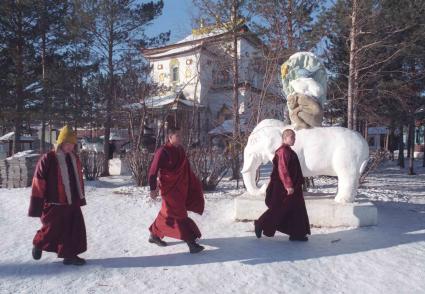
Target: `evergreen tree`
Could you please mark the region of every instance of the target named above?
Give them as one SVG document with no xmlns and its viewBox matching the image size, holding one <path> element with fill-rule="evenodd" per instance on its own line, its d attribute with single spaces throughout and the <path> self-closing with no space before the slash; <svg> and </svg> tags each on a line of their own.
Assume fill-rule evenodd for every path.
<svg viewBox="0 0 425 294">
<path fill-rule="evenodd" d="M 26 0 L 6 0 L 0 2 L 0 39 L 1 61 L 7 68 L 5 79 L 2 82 L 6 88 L 2 93 L 7 108 L 8 116 L 13 123 L 14 135 L 12 154 L 20 151 L 19 139 L 23 131 L 23 123 L 28 112 L 28 108 L 34 103 L 29 103 L 31 97 L 38 89 L 36 82 L 36 75 L 34 41 L 36 37 L 35 27 L 36 23 L 36 14 L 33 8 L 32 1 Z"/>
<path fill-rule="evenodd" d="M 83 0 L 82 11 L 86 17 L 84 22 L 82 23 L 93 42 L 93 53 L 98 55 L 101 62 L 101 69 L 107 73 L 108 89 L 105 93 L 104 126 L 105 134 L 104 151 L 107 155 L 109 151 L 109 146 L 110 130 L 112 126 L 112 117 L 116 96 L 116 80 L 119 73 L 117 70 L 117 64 L 122 57 L 124 52 L 131 50 L 137 50 L 140 46 L 144 46 L 153 43 L 162 41 L 168 39 L 168 34 L 162 34 L 156 38 L 148 38 L 144 33 L 144 29 L 157 17 L 161 14 L 163 6 L 163 1 L 142 3 L 132 0 Z M 104 175 L 108 175 L 108 162 L 105 160 Z"/>
</svg>

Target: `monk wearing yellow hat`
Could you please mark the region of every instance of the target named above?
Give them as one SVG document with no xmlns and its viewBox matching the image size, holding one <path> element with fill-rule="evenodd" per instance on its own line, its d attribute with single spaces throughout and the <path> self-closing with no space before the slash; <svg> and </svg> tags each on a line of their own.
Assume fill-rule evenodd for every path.
<svg viewBox="0 0 425 294">
<path fill-rule="evenodd" d="M 32 191 L 28 216 L 41 218 L 42 226 L 37 232 L 33 240 L 32 256 L 36 260 L 41 259 L 42 251 L 55 252 L 59 258 L 63 258 L 64 265 L 81 265 L 85 264 L 85 260 L 77 256 L 86 251 L 87 247 L 85 225 L 83 215 L 80 207 L 86 204 L 84 193 L 84 187 L 81 162 L 74 151 L 77 143 L 77 136 L 70 127 L 64 126 L 60 131 L 55 149 L 43 155 L 37 164 L 32 183 Z"/>
</svg>

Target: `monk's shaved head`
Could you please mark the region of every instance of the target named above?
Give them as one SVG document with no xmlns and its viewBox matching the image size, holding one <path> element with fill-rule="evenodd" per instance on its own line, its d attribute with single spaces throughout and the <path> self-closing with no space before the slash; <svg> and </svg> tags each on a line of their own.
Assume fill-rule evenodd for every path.
<svg viewBox="0 0 425 294">
<path fill-rule="evenodd" d="M 168 128 L 168 136 L 170 136 L 179 132 L 180 132 L 180 128 L 176 127 L 172 127 Z"/>
<path fill-rule="evenodd" d="M 282 133 L 282 137 L 283 139 L 290 136 L 294 136 L 295 134 L 295 132 L 291 129 L 285 129 Z"/>
<path fill-rule="evenodd" d="M 168 138 L 169 142 L 173 145 L 181 145 L 181 138 L 180 129 L 178 128 L 169 128 L 168 131 Z"/>
<path fill-rule="evenodd" d="M 282 133 L 282 140 L 283 144 L 290 145 L 288 146 L 293 146 L 295 142 L 295 132 L 291 129 L 285 129 Z"/>
</svg>

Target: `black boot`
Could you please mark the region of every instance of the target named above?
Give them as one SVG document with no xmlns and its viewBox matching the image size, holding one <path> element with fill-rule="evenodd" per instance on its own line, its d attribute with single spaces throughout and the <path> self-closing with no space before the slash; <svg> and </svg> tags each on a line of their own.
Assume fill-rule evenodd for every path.
<svg viewBox="0 0 425 294">
<path fill-rule="evenodd" d="M 151 234 L 148 241 L 151 243 L 153 243 L 161 247 L 163 247 L 167 246 L 167 243 L 166 242 L 162 240 L 158 237 L 152 234 Z"/>
<path fill-rule="evenodd" d="M 204 250 L 205 248 L 201 245 L 197 243 L 193 239 L 193 241 L 186 242 L 189 248 L 189 252 L 193 254 L 196 253 L 198 253 Z"/>
<path fill-rule="evenodd" d="M 81 258 L 77 256 L 70 258 L 64 258 L 63 263 L 65 265 L 72 265 L 83 266 L 81 265 L 87 264 L 86 263 L 85 259 Z"/>
<path fill-rule="evenodd" d="M 290 241 L 308 241 L 308 237 L 306 236 L 292 236 L 292 234 L 289 238 Z"/>
<path fill-rule="evenodd" d="M 255 230 L 255 234 L 257 238 L 261 238 L 262 234 L 262 230 L 260 226 L 258 225 L 256 221 L 254 223 Z"/>
<path fill-rule="evenodd" d="M 34 246 L 32 250 L 32 256 L 34 260 L 39 260 L 41 258 L 42 254 L 42 250 L 37 248 Z"/>
</svg>

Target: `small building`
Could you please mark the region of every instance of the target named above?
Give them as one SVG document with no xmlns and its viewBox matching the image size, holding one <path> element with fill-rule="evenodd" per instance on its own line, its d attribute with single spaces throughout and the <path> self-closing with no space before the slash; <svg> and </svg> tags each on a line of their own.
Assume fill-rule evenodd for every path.
<svg viewBox="0 0 425 294">
<path fill-rule="evenodd" d="M 12 156 L 13 145 L 13 141 L 15 134 L 14 132 L 10 132 L 2 136 L 0 136 L 0 159 Z M 17 143 L 20 145 L 22 151 L 31 150 L 35 148 L 34 144 L 37 139 L 36 137 L 30 136 L 20 136 L 20 137 Z"/>
<path fill-rule="evenodd" d="M 370 149 L 373 150 L 377 150 L 385 148 L 386 144 L 387 137 L 389 133 L 389 131 L 387 127 L 369 127 L 368 130 L 367 137 L 367 141 Z"/>
</svg>

